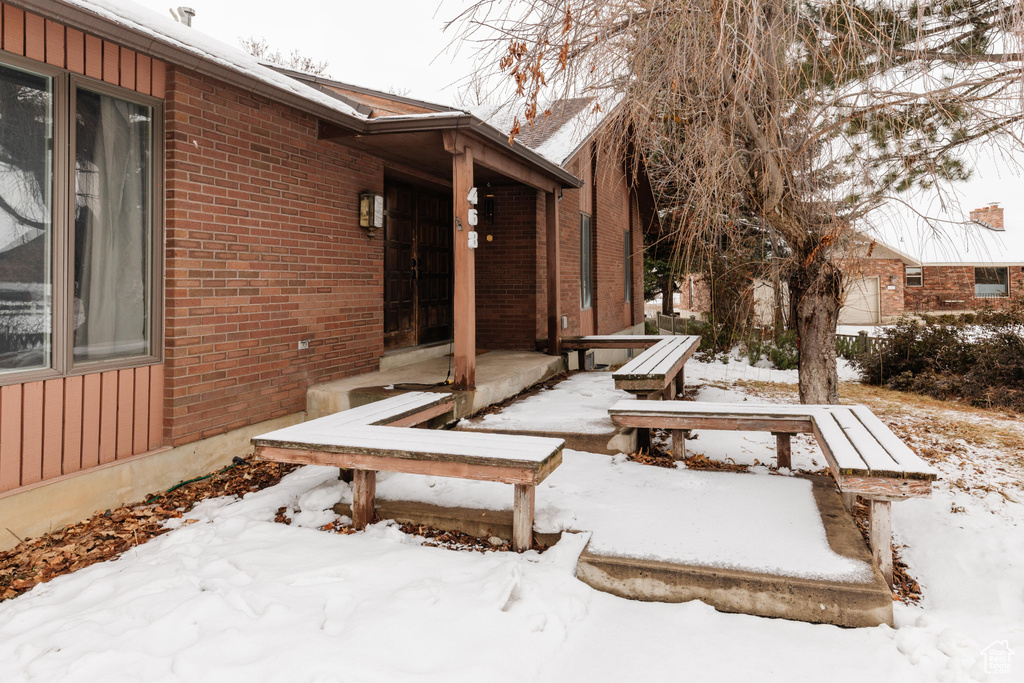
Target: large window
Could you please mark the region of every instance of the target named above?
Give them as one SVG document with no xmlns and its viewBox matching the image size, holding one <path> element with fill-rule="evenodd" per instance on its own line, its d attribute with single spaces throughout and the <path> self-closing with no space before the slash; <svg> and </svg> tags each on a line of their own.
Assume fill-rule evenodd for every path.
<svg viewBox="0 0 1024 683">
<path fill-rule="evenodd" d="M 905 270 L 905 285 L 908 287 L 921 287 L 923 284 L 923 267 L 913 267 L 907 266 Z"/>
<path fill-rule="evenodd" d="M 594 282 L 593 271 L 593 237 L 591 227 L 591 216 L 581 213 L 580 218 L 580 267 L 581 289 L 581 308 L 586 309 L 592 307 L 593 303 Z"/>
<path fill-rule="evenodd" d="M 20 63 L 0 66 L 0 380 L 11 381 L 142 364 L 159 355 L 155 246 L 159 244 L 157 186 L 159 101 L 62 72 Z"/>
<path fill-rule="evenodd" d="M 992 298 L 1007 297 L 1009 294 L 1008 279 L 1008 271 L 1006 267 L 975 267 L 975 297 L 980 298 Z"/>
<path fill-rule="evenodd" d="M 53 145 L 54 80 L 51 76 L 27 72 L 0 64 L 0 372 L 19 369 L 38 369 L 49 367 L 53 338 L 52 332 L 53 192 Z"/>
</svg>

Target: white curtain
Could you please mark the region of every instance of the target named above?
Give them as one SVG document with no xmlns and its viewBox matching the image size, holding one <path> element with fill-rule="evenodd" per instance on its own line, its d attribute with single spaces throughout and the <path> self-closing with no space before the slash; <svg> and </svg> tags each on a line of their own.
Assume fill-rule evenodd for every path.
<svg viewBox="0 0 1024 683">
<path fill-rule="evenodd" d="M 148 206 L 150 117 L 148 108 L 106 96 L 80 91 L 76 174 L 77 192 L 76 248 L 82 252 L 76 255 L 75 357 L 82 361 L 147 354 L 147 291 L 149 223 Z"/>
</svg>

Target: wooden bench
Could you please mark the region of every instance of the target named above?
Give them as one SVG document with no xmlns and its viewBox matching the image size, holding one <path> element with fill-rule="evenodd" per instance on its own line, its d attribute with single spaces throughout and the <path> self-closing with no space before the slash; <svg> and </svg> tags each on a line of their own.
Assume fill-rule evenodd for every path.
<svg viewBox="0 0 1024 683">
<path fill-rule="evenodd" d="M 692 334 L 687 336 L 664 336 L 655 344 L 613 373 L 613 378 L 616 388 L 630 392 L 640 398 L 647 398 L 660 394 L 666 399 L 674 398 L 676 392 L 682 390 L 684 381 L 684 364 L 700 346 L 700 337 Z"/>
<path fill-rule="evenodd" d="M 373 522 L 377 471 L 397 472 L 510 483 L 514 485 L 513 526 L 513 546 L 519 553 L 532 547 L 536 487 L 561 463 L 564 440 L 550 438 L 469 432 L 399 429 L 396 425 L 415 424 L 409 420 L 423 421 L 440 406 L 421 396 L 408 398 L 424 392 L 414 392 L 282 429 L 252 439 L 258 458 L 284 462 L 333 466 L 355 470 L 353 481 L 353 525 L 360 529 Z M 452 397 L 445 395 L 450 406 Z"/>
<path fill-rule="evenodd" d="M 870 546 L 877 565 L 888 582 L 892 584 L 891 521 L 890 502 L 915 497 L 929 497 L 937 471 L 920 458 L 864 405 L 778 405 L 668 401 L 653 403 L 627 400 L 616 403 L 609 410 L 613 422 L 618 425 L 649 428 L 658 427 L 673 430 L 674 456 L 685 456 L 684 433 L 693 429 L 744 431 L 769 431 L 776 435 L 779 467 L 791 467 L 790 435 L 794 433 L 812 433 L 823 452 L 848 509 L 852 509 L 853 499 L 857 494 L 868 501 Z"/>
<path fill-rule="evenodd" d="M 561 341 L 563 350 L 577 350 L 578 365 L 580 372 L 586 369 L 586 353 L 592 349 L 626 349 L 639 348 L 646 349 L 673 335 L 588 335 L 563 337 Z"/>
</svg>

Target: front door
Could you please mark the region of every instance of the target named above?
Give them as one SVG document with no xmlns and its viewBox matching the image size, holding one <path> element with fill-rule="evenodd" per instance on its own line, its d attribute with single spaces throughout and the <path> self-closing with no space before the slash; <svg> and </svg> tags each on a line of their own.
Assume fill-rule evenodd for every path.
<svg viewBox="0 0 1024 683">
<path fill-rule="evenodd" d="M 453 260 L 450 193 L 430 190 L 398 182 L 386 181 L 385 188 L 384 264 L 384 348 L 398 348 L 451 339 L 453 311 L 452 298 L 453 276 Z"/>
</svg>

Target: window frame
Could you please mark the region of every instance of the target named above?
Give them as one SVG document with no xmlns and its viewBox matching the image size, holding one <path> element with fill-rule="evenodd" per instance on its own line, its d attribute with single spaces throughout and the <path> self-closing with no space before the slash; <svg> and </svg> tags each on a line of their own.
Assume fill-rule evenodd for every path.
<svg viewBox="0 0 1024 683">
<path fill-rule="evenodd" d="M 580 211 L 580 260 L 581 310 L 588 310 L 593 308 L 595 283 L 594 272 L 594 254 L 592 216 Z"/>
<path fill-rule="evenodd" d="M 77 376 L 113 370 L 128 369 L 159 364 L 164 360 L 164 156 L 164 101 L 160 98 L 144 94 L 17 55 L 2 54 L 0 64 L 50 78 L 53 85 L 53 169 L 51 195 L 51 249 L 49 266 L 51 270 L 50 349 L 46 367 L 21 370 L 0 371 L 0 386 Z M 148 196 L 149 236 L 149 272 L 145 275 L 148 292 L 146 331 L 149 348 L 147 353 L 131 357 L 74 362 L 73 333 L 74 318 L 73 267 L 75 196 L 75 99 L 78 88 L 152 108 L 150 151 L 151 170 Z"/>
<path fill-rule="evenodd" d="M 923 266 L 905 266 L 905 287 L 923 287 Z M 911 284 L 912 270 L 916 270 L 917 271 L 915 275 L 917 279 L 917 284 Z"/>
<path fill-rule="evenodd" d="M 973 294 L 974 298 L 983 299 L 998 299 L 1009 298 L 1010 294 L 1010 289 L 1009 266 L 974 266 L 974 289 Z M 979 294 L 977 289 L 978 285 L 978 273 L 985 270 L 990 271 L 1002 271 L 1005 275 L 1005 292 L 997 294 Z"/>
</svg>

